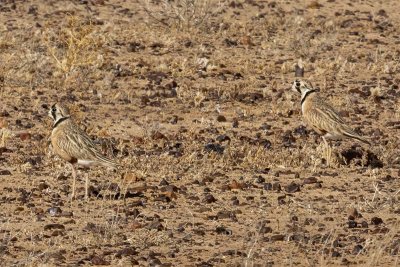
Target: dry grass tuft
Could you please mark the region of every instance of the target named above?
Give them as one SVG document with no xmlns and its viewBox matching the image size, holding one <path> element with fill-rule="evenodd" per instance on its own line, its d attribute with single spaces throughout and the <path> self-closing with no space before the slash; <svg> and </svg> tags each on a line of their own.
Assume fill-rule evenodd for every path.
<svg viewBox="0 0 400 267">
<path fill-rule="evenodd" d="M 172 27 L 181 30 L 189 30 L 194 28 L 199 29 L 208 24 L 211 18 L 217 14 L 222 9 L 223 5 L 220 1 L 206 0 L 184 0 L 170 1 L 166 0 L 158 1 L 142 0 L 143 8 L 147 15 L 149 21 L 154 22 L 165 27 L 171 28 Z"/>
<path fill-rule="evenodd" d="M 82 19 L 75 16 L 70 16 L 65 24 L 61 25 L 61 29 L 55 30 L 52 28 L 47 28 L 45 32 L 45 41 L 48 53 L 52 58 L 56 68 L 56 70 L 53 74 L 54 77 L 62 76 L 65 83 L 72 74 L 78 74 L 87 73 L 92 68 L 98 68 L 102 65 L 103 57 L 99 50 L 105 45 L 107 36 L 99 33 L 98 26 L 94 25 L 93 21 L 86 19 Z"/>
</svg>

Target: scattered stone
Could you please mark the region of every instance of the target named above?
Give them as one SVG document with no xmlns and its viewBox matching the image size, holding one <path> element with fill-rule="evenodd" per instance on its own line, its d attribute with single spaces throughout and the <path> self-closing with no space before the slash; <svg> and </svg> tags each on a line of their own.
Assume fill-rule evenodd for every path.
<svg viewBox="0 0 400 267">
<path fill-rule="evenodd" d="M 8 170 L 0 170 L 0 175 L 11 175 L 11 172 Z"/>
<path fill-rule="evenodd" d="M 150 229 L 155 229 L 159 231 L 164 230 L 164 227 L 158 218 L 154 218 L 152 222 L 147 225 L 146 228 L 147 229 L 152 230 Z"/>
<path fill-rule="evenodd" d="M 234 118 L 232 123 L 232 127 L 234 128 L 238 128 L 239 124 L 239 122 L 237 118 Z"/>
<path fill-rule="evenodd" d="M 96 256 L 92 256 L 91 261 L 92 264 L 95 265 L 110 265 L 110 262 L 106 261 L 103 257 L 95 255 Z"/>
<path fill-rule="evenodd" d="M 264 190 L 268 191 L 272 190 L 273 187 L 271 183 L 265 183 L 263 187 L 264 189 Z"/>
<path fill-rule="evenodd" d="M 217 116 L 217 121 L 220 122 L 225 122 L 228 120 L 224 117 L 226 116 L 220 115 Z"/>
<path fill-rule="evenodd" d="M 265 183 L 265 178 L 260 175 L 256 178 L 256 182 L 259 184 Z"/>
<path fill-rule="evenodd" d="M 130 247 L 126 248 L 124 248 L 118 251 L 115 255 L 116 258 L 119 258 L 129 256 L 137 255 L 139 253 L 134 249 L 136 248 Z"/>
<path fill-rule="evenodd" d="M 356 208 L 350 208 L 348 211 L 349 220 L 353 220 L 358 218 L 362 218 L 362 216 L 358 211 Z"/>
<path fill-rule="evenodd" d="M 303 185 L 309 184 L 313 184 L 318 182 L 318 179 L 315 177 L 307 177 L 309 178 L 305 178 L 303 181 Z"/>
<path fill-rule="evenodd" d="M 39 183 L 38 187 L 40 191 L 45 190 L 45 189 L 49 188 L 49 186 L 46 182 L 42 181 L 44 182 Z"/>
<path fill-rule="evenodd" d="M 230 143 L 231 139 L 229 136 L 225 135 L 219 135 L 216 139 L 217 142 L 221 143 L 225 141 L 228 141 L 226 142 Z"/>
<path fill-rule="evenodd" d="M 371 220 L 371 224 L 374 225 L 378 225 L 383 224 L 383 220 L 381 218 L 377 217 L 373 217 Z"/>
<path fill-rule="evenodd" d="M 278 199 L 278 204 L 281 205 L 282 205 L 286 204 L 285 197 L 286 199 L 286 195 L 282 195 L 284 196 L 278 196 L 277 201 Z"/>
<path fill-rule="evenodd" d="M 53 223 L 55 224 L 48 224 L 44 226 L 44 230 L 52 230 L 54 229 L 65 230 L 65 226 L 61 224 Z"/>
<path fill-rule="evenodd" d="M 304 223 L 304 225 L 315 225 L 317 223 L 315 219 L 311 218 L 305 218 Z"/>
<path fill-rule="evenodd" d="M 242 183 L 240 183 L 235 180 L 233 180 L 229 186 L 230 191 L 231 190 L 235 190 L 236 189 L 240 190 L 244 188 L 244 184 Z"/>
<path fill-rule="evenodd" d="M 19 133 L 18 135 L 21 141 L 30 140 L 31 138 L 32 137 L 30 133 L 26 132 L 21 132 L 23 133 Z"/>
<path fill-rule="evenodd" d="M 353 220 L 349 220 L 348 223 L 348 228 L 356 228 L 357 226 L 357 222 L 356 222 Z"/>
<path fill-rule="evenodd" d="M 209 152 L 215 152 L 219 154 L 223 154 L 225 148 L 219 144 L 211 143 L 207 144 L 206 144 L 204 148 L 205 152 L 211 153 Z"/>
<path fill-rule="evenodd" d="M 276 182 L 272 184 L 272 190 L 279 192 L 281 191 L 281 186 L 279 182 Z"/>
<path fill-rule="evenodd" d="M 278 235 L 274 235 L 270 237 L 270 239 L 272 242 L 279 241 L 284 241 L 285 237 L 285 235 L 281 234 L 276 234 Z"/>
<path fill-rule="evenodd" d="M 294 182 L 292 182 L 287 186 L 286 185 L 285 189 L 287 193 L 292 193 L 299 192 L 300 190 L 300 186 Z"/>
<path fill-rule="evenodd" d="M 353 255 L 357 255 L 361 253 L 363 250 L 363 246 L 359 244 L 358 244 L 353 248 L 352 253 Z"/>
<path fill-rule="evenodd" d="M 204 202 L 209 203 L 207 204 L 213 203 L 217 201 L 213 195 L 211 194 L 207 194 L 204 199 Z"/>
<path fill-rule="evenodd" d="M 216 228 L 216 233 L 219 234 L 228 235 L 232 235 L 232 230 L 228 229 L 223 226 L 219 226 L 217 227 Z"/>
<path fill-rule="evenodd" d="M 48 213 L 52 216 L 59 216 L 62 212 L 61 208 L 59 207 L 53 207 L 48 209 Z"/>
<path fill-rule="evenodd" d="M 128 46 L 127 51 L 130 52 L 139 52 L 140 50 L 144 50 L 145 48 L 145 46 L 138 42 L 132 42 L 128 44 Z"/>
<path fill-rule="evenodd" d="M 231 211 L 219 211 L 216 216 L 218 220 L 219 219 L 232 219 L 233 221 L 237 221 L 236 214 Z"/>
</svg>

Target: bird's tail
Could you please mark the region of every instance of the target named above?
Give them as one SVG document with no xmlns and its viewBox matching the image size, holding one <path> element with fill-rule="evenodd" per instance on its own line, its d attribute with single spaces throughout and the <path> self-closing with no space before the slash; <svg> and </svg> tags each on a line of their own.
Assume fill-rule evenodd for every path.
<svg viewBox="0 0 400 267">
<path fill-rule="evenodd" d="M 113 168 L 113 169 L 117 169 L 119 166 L 119 164 L 115 161 L 111 159 L 100 154 L 97 154 L 96 156 L 100 164 L 106 167 Z"/>
<path fill-rule="evenodd" d="M 353 138 L 358 140 L 366 144 L 371 145 L 371 144 L 368 140 L 352 131 L 347 131 L 343 133 L 346 137 Z"/>
</svg>

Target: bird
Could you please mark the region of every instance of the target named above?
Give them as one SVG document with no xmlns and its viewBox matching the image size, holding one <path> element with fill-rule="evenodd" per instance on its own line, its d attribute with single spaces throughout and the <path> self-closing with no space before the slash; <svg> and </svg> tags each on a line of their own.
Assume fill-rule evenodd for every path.
<svg viewBox="0 0 400 267">
<path fill-rule="evenodd" d="M 301 94 L 301 108 L 304 121 L 315 131 L 322 136 L 325 145 L 329 147 L 327 140 L 355 139 L 371 146 L 371 143 L 365 138 L 356 133 L 341 117 L 335 109 L 329 104 L 324 101 L 319 95 L 318 90 L 314 89 L 311 84 L 305 80 L 295 79 L 292 85 L 292 90 Z"/>
<path fill-rule="evenodd" d="M 54 103 L 47 114 L 53 119 L 53 126 L 50 138 L 51 143 L 54 153 L 71 165 L 73 179 L 71 199 L 72 201 L 75 197 L 76 171 L 75 166 L 79 165 L 88 167 L 93 166 L 101 166 L 116 169 L 118 165 L 115 161 L 105 156 L 101 153 L 87 133 L 80 128 L 73 120 L 70 114 L 69 108 L 60 103 Z M 85 199 L 88 200 L 88 176 L 86 176 L 85 189 Z"/>
</svg>

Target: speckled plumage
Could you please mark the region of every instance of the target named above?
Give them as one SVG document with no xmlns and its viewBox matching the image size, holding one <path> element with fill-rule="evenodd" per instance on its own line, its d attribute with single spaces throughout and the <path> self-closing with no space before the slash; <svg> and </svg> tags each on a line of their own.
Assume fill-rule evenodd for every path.
<svg viewBox="0 0 400 267">
<path fill-rule="evenodd" d="M 353 138 L 370 145 L 370 142 L 363 137 L 357 134 L 340 116 L 333 107 L 320 98 L 318 93 L 308 82 L 301 80 L 295 80 L 292 86 L 292 90 L 300 93 L 301 97 L 302 113 L 304 121 L 314 130 L 323 137 L 323 138 L 326 143 L 326 139 L 334 139 L 332 140 L 347 138 Z"/>
<path fill-rule="evenodd" d="M 102 155 L 88 135 L 77 125 L 73 121 L 69 113 L 68 108 L 58 103 L 52 106 L 49 112 L 49 116 L 54 120 L 53 128 L 50 139 L 54 152 L 63 159 L 72 165 L 73 183 L 73 188 L 72 197 L 74 197 L 75 191 L 75 186 L 76 174 L 74 165 L 76 164 L 86 166 L 92 166 L 101 165 L 107 167 L 116 168 L 117 164 L 112 160 Z"/>
</svg>

